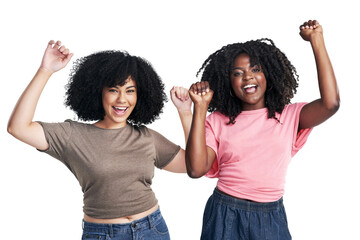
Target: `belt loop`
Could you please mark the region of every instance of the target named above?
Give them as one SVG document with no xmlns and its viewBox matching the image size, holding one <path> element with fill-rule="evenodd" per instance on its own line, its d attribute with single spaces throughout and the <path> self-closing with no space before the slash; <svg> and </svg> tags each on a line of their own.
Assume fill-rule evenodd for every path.
<svg viewBox="0 0 360 240">
<path fill-rule="evenodd" d="M 113 232 L 113 224 L 109 224 L 109 234 L 112 239 L 114 235 Z"/>
<path fill-rule="evenodd" d="M 149 228 L 152 229 L 153 227 L 151 216 L 150 217 L 151 214 L 147 216 L 149 224 Z"/>
</svg>

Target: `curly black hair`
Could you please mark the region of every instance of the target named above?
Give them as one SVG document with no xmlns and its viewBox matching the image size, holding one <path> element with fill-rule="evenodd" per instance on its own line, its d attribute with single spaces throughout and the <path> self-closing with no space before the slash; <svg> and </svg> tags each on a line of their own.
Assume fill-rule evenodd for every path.
<svg viewBox="0 0 360 240">
<path fill-rule="evenodd" d="M 117 85 L 123 86 L 125 83 L 129 76 L 136 82 L 137 90 L 137 102 L 135 107 L 127 121 L 136 125 L 152 123 L 161 113 L 167 98 L 164 89 L 164 84 L 149 62 L 142 58 L 136 56 L 132 56 L 126 52 L 110 50 L 93 53 L 93 54 L 76 60 L 71 71 L 69 81 L 66 87 L 66 94 L 65 105 L 69 107 L 75 112 L 80 120 L 89 121 L 104 120 L 105 113 L 102 102 L 102 91 L 104 87 L 113 87 Z"/>
<path fill-rule="evenodd" d="M 217 111 L 229 117 L 229 124 L 235 124 L 235 119 L 242 111 L 241 100 L 236 97 L 231 97 L 230 93 L 231 89 L 230 76 L 233 66 L 235 58 L 243 53 L 249 54 L 251 66 L 259 65 L 266 76 L 267 88 L 265 94 L 265 104 L 268 109 L 268 118 L 273 118 L 277 120 L 275 113 L 281 113 L 287 103 L 288 105 L 295 94 L 298 86 L 298 81 L 299 77 L 294 66 L 290 62 L 284 53 L 279 50 L 271 39 L 263 38 L 264 39 L 253 40 L 242 43 L 237 43 L 226 45 L 209 56 L 205 61 L 197 73 L 197 77 L 202 72 L 201 81 L 208 81 L 211 89 L 215 92 L 207 110 L 211 112 Z"/>
</svg>

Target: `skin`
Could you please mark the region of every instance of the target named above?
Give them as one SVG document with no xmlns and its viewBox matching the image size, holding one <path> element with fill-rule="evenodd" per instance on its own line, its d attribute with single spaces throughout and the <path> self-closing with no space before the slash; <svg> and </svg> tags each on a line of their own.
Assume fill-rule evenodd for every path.
<svg viewBox="0 0 360 240">
<path fill-rule="evenodd" d="M 137 101 L 137 90 L 135 81 L 129 77 L 125 82 L 123 86 L 118 85 L 114 87 L 105 87 L 102 92 L 102 97 L 103 107 L 105 111 L 105 115 L 104 119 L 96 123 L 95 122 L 95 126 L 102 128 L 108 129 L 121 128 L 127 125 L 127 120 L 130 115 L 134 109 Z M 117 108 L 125 109 L 124 111 L 116 109 Z"/>
<path fill-rule="evenodd" d="M 254 110 L 258 109 L 265 108 L 265 101 L 266 81 L 265 77 L 259 66 L 250 67 L 250 58 L 248 54 L 240 54 L 234 61 L 234 68 L 230 75 L 230 79 L 233 92 L 234 92 L 236 97 L 242 101 L 242 109 L 245 111 Z M 250 86 L 254 86 L 255 87 L 246 88 Z"/>
<path fill-rule="evenodd" d="M 315 127 L 330 118 L 339 109 L 340 103 L 339 92 L 335 76 L 325 45 L 322 26 L 315 20 L 310 20 L 300 25 L 300 35 L 305 41 L 310 42 L 315 58 L 317 68 L 319 89 L 321 97 L 305 105 L 301 110 L 298 130 Z M 207 82 L 198 82 L 190 86 L 189 93 L 191 98 L 194 103 L 194 113 L 186 149 L 186 156 L 185 156 L 188 175 L 193 178 L 198 178 L 206 174 L 210 169 L 215 159 L 215 152 L 210 148 L 206 146 L 205 137 L 205 120 L 208 107 L 213 95 Z M 234 62 L 235 67 L 230 78 L 233 91 L 237 97 L 243 101 L 244 110 L 254 110 L 265 107 L 264 97 L 266 86 L 266 80 L 261 71 L 252 69 L 248 62 L 248 57 L 245 53 L 237 57 Z M 243 87 L 246 82 L 258 85 L 255 93 L 245 95 Z M 233 74 L 240 71 L 242 74 Z"/>
<path fill-rule="evenodd" d="M 41 94 L 47 82 L 54 73 L 64 68 L 68 63 L 73 55 L 60 41 L 56 42 L 52 40 L 48 43 L 40 66 L 34 77 L 26 88 L 16 104 L 8 122 L 7 131 L 16 138 L 40 150 L 45 150 L 49 148 L 42 126 L 38 123 L 33 121 L 35 110 Z M 135 107 L 137 100 L 136 82 L 129 77 L 124 86 L 105 87 L 102 92 L 103 105 L 105 112 L 104 120 L 98 121 L 94 126 L 107 129 L 114 129 L 126 126 L 126 121 Z M 158 209 L 157 204 L 148 210 L 134 215 L 119 218 L 109 219 L 97 219 L 84 215 L 85 221 L 97 223 L 129 223 L 135 220 L 145 217 Z M 185 152 L 182 148 L 174 158 L 164 169 L 171 172 L 186 173 L 185 158 Z M 185 105 L 191 103 L 190 97 L 187 101 L 180 101 L 175 92 L 174 90 L 173 101 L 177 101 L 180 108 L 186 109 Z M 117 111 L 112 107 L 127 107 L 125 112 Z M 182 125 L 187 136 L 189 132 L 190 127 L 186 125 Z"/>
</svg>

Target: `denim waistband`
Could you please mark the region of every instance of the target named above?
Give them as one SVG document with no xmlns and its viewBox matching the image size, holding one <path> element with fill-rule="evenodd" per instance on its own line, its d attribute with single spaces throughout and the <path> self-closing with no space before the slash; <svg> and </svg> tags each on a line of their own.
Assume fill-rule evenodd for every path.
<svg viewBox="0 0 360 240">
<path fill-rule="evenodd" d="M 116 233 L 119 232 L 125 232 L 133 230 L 140 229 L 148 228 L 148 229 L 152 228 L 155 223 L 160 219 L 162 218 L 162 216 L 160 210 L 161 209 L 157 209 L 156 211 L 143 218 L 134 221 L 130 223 L 118 224 L 111 224 L 95 223 L 87 222 L 83 219 L 83 229 L 84 231 L 95 232 L 93 231 L 100 233 L 108 234 L 111 236 Z"/>
<path fill-rule="evenodd" d="M 243 199 L 238 199 L 238 198 L 227 195 L 216 188 L 215 189 L 213 194 L 214 200 L 226 205 L 233 207 L 237 209 L 249 211 L 256 211 L 267 212 L 272 211 L 278 209 L 283 206 L 283 198 L 280 198 L 278 201 L 265 203 L 251 201 Z"/>
</svg>

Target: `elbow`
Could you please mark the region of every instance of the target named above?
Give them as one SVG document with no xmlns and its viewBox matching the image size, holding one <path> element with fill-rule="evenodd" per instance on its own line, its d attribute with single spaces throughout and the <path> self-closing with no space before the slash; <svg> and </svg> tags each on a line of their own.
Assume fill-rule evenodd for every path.
<svg viewBox="0 0 360 240">
<path fill-rule="evenodd" d="M 333 114 L 334 114 L 339 110 L 340 106 L 340 99 L 339 97 L 337 98 L 333 101 L 331 102 L 326 104 L 325 106 L 327 110 Z"/>
<path fill-rule="evenodd" d="M 9 134 L 14 136 L 15 134 L 15 129 L 13 125 L 12 125 L 10 121 L 7 126 L 7 131 Z"/>
<path fill-rule="evenodd" d="M 202 169 L 198 166 L 194 166 L 196 165 L 192 164 L 191 158 L 189 156 L 185 155 L 186 165 L 187 173 L 189 177 L 194 179 L 202 177 L 207 172 L 202 171 Z"/>
<path fill-rule="evenodd" d="M 205 174 L 199 171 L 191 170 L 189 170 L 188 168 L 187 173 L 190 178 L 196 179 L 201 177 Z"/>
</svg>

